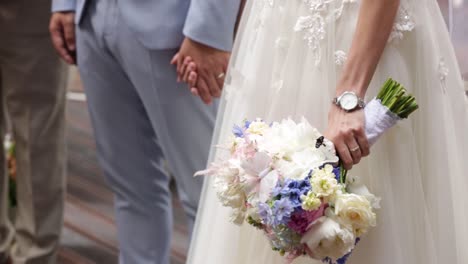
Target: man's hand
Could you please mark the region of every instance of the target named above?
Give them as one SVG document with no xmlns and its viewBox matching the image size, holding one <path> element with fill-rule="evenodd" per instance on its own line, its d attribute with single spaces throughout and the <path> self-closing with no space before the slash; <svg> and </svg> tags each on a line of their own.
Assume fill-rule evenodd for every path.
<svg viewBox="0 0 468 264">
<path fill-rule="evenodd" d="M 49 29 L 54 47 L 61 57 L 69 64 L 76 64 L 76 48 L 75 33 L 74 12 L 57 12 L 52 15 L 50 22 Z"/>
<path fill-rule="evenodd" d="M 196 88 L 201 99 L 207 104 L 211 103 L 213 97 L 220 97 L 222 88 L 224 83 L 224 75 L 227 69 L 230 53 L 213 48 L 186 38 L 183 43 L 177 57 L 172 63 L 177 65 L 177 69 L 178 75 L 183 77 L 186 72 L 186 68 L 183 67 L 187 63 L 183 63 L 188 56 L 196 63 L 197 81 Z"/>
</svg>

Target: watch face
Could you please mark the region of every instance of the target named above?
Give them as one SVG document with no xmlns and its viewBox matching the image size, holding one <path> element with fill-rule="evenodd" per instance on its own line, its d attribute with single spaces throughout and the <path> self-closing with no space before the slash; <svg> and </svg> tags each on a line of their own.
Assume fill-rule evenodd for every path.
<svg viewBox="0 0 468 264">
<path fill-rule="evenodd" d="M 358 104 L 358 98 L 355 94 L 351 93 L 344 93 L 341 98 L 340 101 L 340 105 L 343 109 L 348 111 L 356 108 Z"/>
</svg>

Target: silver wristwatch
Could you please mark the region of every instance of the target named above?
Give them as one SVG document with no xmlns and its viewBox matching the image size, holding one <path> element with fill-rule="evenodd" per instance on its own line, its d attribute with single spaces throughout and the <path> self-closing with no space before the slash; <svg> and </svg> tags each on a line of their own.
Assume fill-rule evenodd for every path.
<svg viewBox="0 0 468 264">
<path fill-rule="evenodd" d="M 342 109 L 347 112 L 349 112 L 353 111 L 357 109 L 361 109 L 365 107 L 365 103 L 363 99 L 359 98 L 354 92 L 347 91 L 345 92 L 339 96 L 333 99 L 333 103 L 335 104 Z"/>
</svg>

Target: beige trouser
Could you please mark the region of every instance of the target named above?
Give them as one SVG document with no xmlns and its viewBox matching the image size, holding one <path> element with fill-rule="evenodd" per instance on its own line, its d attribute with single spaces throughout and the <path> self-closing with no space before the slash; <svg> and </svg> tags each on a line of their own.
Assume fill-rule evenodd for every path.
<svg viewBox="0 0 468 264">
<path fill-rule="evenodd" d="M 63 218 L 65 183 L 65 91 L 67 72 L 66 66 L 60 62 L 53 49 L 48 34 L 48 20 L 50 16 L 50 0 L 0 0 L 0 97 L 1 101 L 0 114 L 0 142 L 2 142 L 6 127 L 6 116 L 8 117 L 16 144 L 17 172 L 17 193 L 18 205 L 15 217 L 8 216 L 7 176 L 4 166 L 0 171 L 0 256 L 10 255 L 14 264 L 47 264 L 55 262 Z M 0 150 L 0 163 L 5 164 L 4 152 Z M 15 218 L 15 223 L 10 222 L 10 218 Z"/>
</svg>

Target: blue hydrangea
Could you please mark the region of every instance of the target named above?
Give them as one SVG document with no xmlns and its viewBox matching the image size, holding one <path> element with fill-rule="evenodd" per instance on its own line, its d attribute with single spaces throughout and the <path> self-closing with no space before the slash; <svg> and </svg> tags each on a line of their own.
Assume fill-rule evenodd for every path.
<svg viewBox="0 0 468 264">
<path fill-rule="evenodd" d="M 278 181 L 277 184 L 272 191 L 272 197 L 276 197 L 280 195 L 283 188 L 282 183 L 281 185 L 280 181 Z"/>
<path fill-rule="evenodd" d="M 272 214 L 273 220 L 273 225 L 277 226 L 281 224 L 287 224 L 291 215 L 291 214 L 294 210 L 294 206 L 292 202 L 287 198 L 282 198 L 282 199 L 275 201 L 273 205 L 273 216 Z"/>
<path fill-rule="evenodd" d="M 235 136 L 239 138 L 243 138 L 244 136 L 244 129 L 237 125 L 234 125 L 232 132 Z"/>
<path fill-rule="evenodd" d="M 341 171 L 340 167 L 334 167 L 333 172 L 335 175 L 337 181 L 340 182 L 340 177 Z"/>
<path fill-rule="evenodd" d="M 295 180 L 289 179 L 286 180 L 284 185 L 289 188 L 291 189 L 295 189 L 299 188 L 300 182 Z"/>
<path fill-rule="evenodd" d="M 298 189 L 292 189 L 287 196 L 295 208 L 296 207 L 301 207 L 302 202 L 301 200 L 301 196 L 303 193 Z"/>
<path fill-rule="evenodd" d="M 263 223 L 263 224 L 270 225 L 272 224 L 272 212 L 271 208 L 268 204 L 264 203 L 259 203 L 258 206 L 258 213 Z"/>
<path fill-rule="evenodd" d="M 283 183 L 278 182 L 278 183 L 272 192 L 272 196 L 279 199 L 284 198 L 289 198 L 290 202 L 296 207 L 300 207 L 302 203 L 300 197 L 307 194 L 311 188 L 309 179 L 299 180 L 286 179 Z"/>
<path fill-rule="evenodd" d="M 251 121 L 246 120 L 244 123 L 244 129 L 248 129 L 250 127 Z"/>
<path fill-rule="evenodd" d="M 310 181 L 309 179 L 305 179 L 301 181 L 300 182 L 298 187 L 301 193 L 301 194 L 306 194 L 311 190 L 311 186 Z"/>
</svg>

